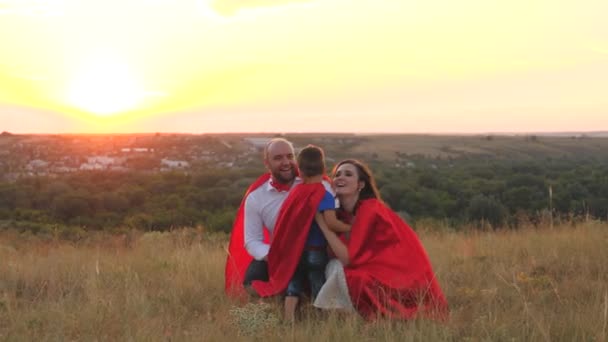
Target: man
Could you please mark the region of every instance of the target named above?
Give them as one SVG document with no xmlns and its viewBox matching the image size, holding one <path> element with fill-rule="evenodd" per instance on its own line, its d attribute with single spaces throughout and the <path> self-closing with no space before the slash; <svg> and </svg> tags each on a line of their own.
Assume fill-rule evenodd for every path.
<svg viewBox="0 0 608 342">
<path fill-rule="evenodd" d="M 231 236 L 225 274 L 225 290 L 230 295 L 237 296 L 243 294 L 243 286 L 248 287 L 253 280 L 268 280 L 267 256 L 270 247 L 269 240 L 265 235 L 265 229 L 268 236 L 272 236 L 273 231 L 280 208 L 292 187 L 302 181 L 296 177 L 297 169 L 293 145 L 287 140 L 280 138 L 276 138 L 269 141 L 264 150 L 264 164 L 269 172 L 261 177 L 250 186 L 239 208 Z"/>
</svg>

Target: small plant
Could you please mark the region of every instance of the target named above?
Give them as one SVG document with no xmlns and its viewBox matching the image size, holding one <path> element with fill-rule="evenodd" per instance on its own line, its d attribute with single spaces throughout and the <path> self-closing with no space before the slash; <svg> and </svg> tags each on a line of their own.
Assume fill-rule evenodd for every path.
<svg viewBox="0 0 608 342">
<path fill-rule="evenodd" d="M 265 331 L 270 331 L 274 329 L 279 325 L 280 321 L 277 315 L 270 304 L 266 303 L 249 303 L 242 307 L 234 307 L 230 309 L 230 319 L 233 324 L 238 330 L 240 336 L 250 336 Z"/>
</svg>

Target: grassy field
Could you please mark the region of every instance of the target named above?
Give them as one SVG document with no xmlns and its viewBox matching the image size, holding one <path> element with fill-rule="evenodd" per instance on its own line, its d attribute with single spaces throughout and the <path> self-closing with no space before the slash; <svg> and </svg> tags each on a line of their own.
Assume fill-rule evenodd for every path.
<svg viewBox="0 0 608 342">
<path fill-rule="evenodd" d="M 76 243 L 47 237 L 26 236 L 8 231 L 0 234 L 0 340 L 165 340 L 223 341 L 256 340 L 339 341 L 362 340 L 429 341 L 477 340 L 606 341 L 608 314 L 608 224 L 590 221 L 579 225 L 514 231 L 457 233 L 449 231 L 438 232 L 418 227 L 422 238 L 450 304 L 452 318 L 444 324 L 421 320 L 406 322 L 379 321 L 369 324 L 354 316 L 319 313 L 305 307 L 296 326 L 280 322 L 278 303 L 240 305 L 229 300 L 223 295 L 223 273 L 226 237 L 205 235 L 201 230 L 194 229 L 164 233 L 133 234 L 120 236 L 92 235 Z"/>
</svg>

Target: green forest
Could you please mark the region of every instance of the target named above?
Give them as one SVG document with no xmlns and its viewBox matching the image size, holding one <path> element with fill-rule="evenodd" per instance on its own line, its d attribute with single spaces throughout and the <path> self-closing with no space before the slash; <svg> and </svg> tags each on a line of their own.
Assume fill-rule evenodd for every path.
<svg viewBox="0 0 608 342">
<path fill-rule="evenodd" d="M 533 224 L 547 218 L 569 220 L 580 218 L 592 218 L 606 220 L 608 216 L 608 164 L 606 160 L 593 158 L 544 158 L 517 160 L 493 158 L 472 158 L 448 159 L 408 156 L 409 166 L 396 166 L 393 161 L 377 160 L 370 156 L 368 162 L 376 177 L 384 201 L 411 223 L 424 219 L 441 220 L 454 227 L 490 225 L 497 229 L 516 228 L 524 222 Z M 164 231 L 182 227 L 201 227 L 208 231 L 229 231 L 236 211 L 246 189 L 264 170 L 260 162 L 249 167 L 236 169 L 211 167 L 190 172 L 147 173 L 143 172 L 80 172 L 58 177 L 25 177 L 13 182 L 0 183 L 0 227 L 10 227 L 35 233 L 47 233 L 68 228 L 74 231 L 96 230 L 135 229 Z"/>
</svg>

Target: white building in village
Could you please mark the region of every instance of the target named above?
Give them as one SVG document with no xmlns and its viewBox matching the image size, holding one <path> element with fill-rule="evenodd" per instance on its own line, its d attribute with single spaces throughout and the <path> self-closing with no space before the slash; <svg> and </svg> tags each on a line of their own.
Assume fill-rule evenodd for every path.
<svg viewBox="0 0 608 342">
<path fill-rule="evenodd" d="M 90 156 L 92 157 L 87 157 L 87 163 L 90 164 L 99 164 L 107 167 L 108 166 L 112 165 L 117 164 L 117 159 L 113 157 L 101 156 Z"/>
<path fill-rule="evenodd" d="M 33 159 L 35 160 L 32 160 L 27 164 L 26 169 L 28 171 L 39 171 L 44 170 L 48 167 L 49 163 L 46 161 L 38 159 Z"/>
<path fill-rule="evenodd" d="M 79 169 L 85 171 L 102 170 L 106 169 L 106 166 L 102 165 L 104 164 L 94 163 L 84 163 L 80 165 Z"/>
<path fill-rule="evenodd" d="M 149 153 L 154 152 L 154 148 L 134 147 L 136 148 L 122 148 L 121 151 L 123 153 Z"/>
<path fill-rule="evenodd" d="M 87 158 L 87 162 L 80 165 L 79 170 L 104 170 L 111 169 L 114 167 L 124 164 L 126 158 L 120 158 L 104 156 L 91 156 Z"/>
<path fill-rule="evenodd" d="M 161 159 L 161 171 L 164 171 L 177 170 L 190 168 L 190 163 L 186 161 L 180 160 L 173 160 L 165 158 Z"/>
</svg>

